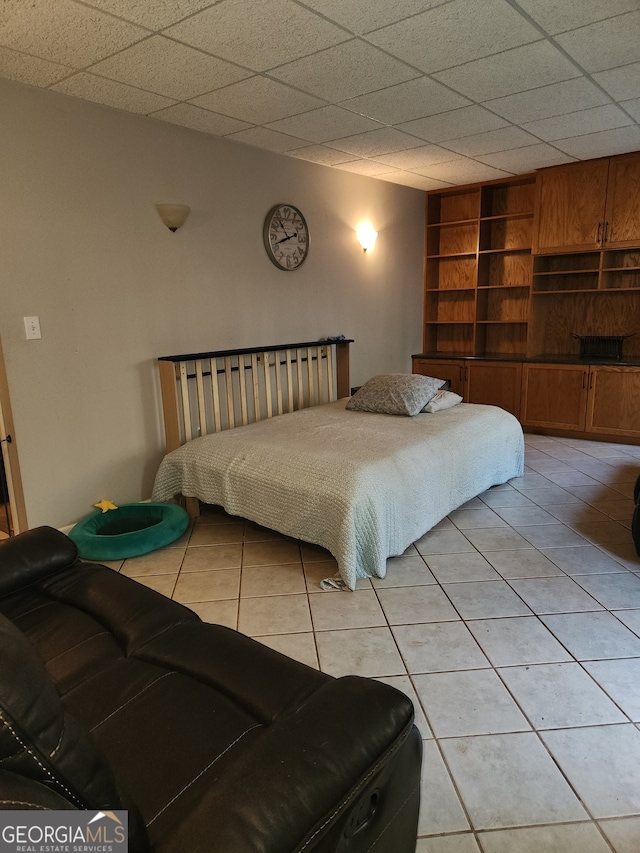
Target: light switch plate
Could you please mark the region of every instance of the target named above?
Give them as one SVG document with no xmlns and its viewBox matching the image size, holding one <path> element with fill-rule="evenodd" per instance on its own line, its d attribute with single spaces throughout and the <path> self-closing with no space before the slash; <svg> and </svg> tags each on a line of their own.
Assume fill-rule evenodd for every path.
<svg viewBox="0 0 640 853">
<path fill-rule="evenodd" d="M 24 317 L 24 321 L 27 340 L 32 340 L 41 339 L 41 333 L 39 317 L 35 316 Z"/>
</svg>

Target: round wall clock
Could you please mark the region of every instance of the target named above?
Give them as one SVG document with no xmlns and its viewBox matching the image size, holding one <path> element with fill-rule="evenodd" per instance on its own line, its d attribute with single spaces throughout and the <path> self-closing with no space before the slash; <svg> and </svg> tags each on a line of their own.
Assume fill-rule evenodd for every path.
<svg viewBox="0 0 640 853">
<path fill-rule="evenodd" d="M 265 219 L 263 230 L 264 245 L 269 258 L 278 268 L 287 271 L 291 271 L 299 268 L 306 258 L 309 250 L 309 236 L 308 227 L 303 215 L 297 208 L 289 204 L 278 204 L 269 211 Z"/>
</svg>

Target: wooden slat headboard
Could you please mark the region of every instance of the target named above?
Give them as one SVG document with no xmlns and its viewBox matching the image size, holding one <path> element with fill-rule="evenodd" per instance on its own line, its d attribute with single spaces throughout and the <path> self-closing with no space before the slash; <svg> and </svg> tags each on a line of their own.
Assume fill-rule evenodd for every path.
<svg viewBox="0 0 640 853">
<path fill-rule="evenodd" d="M 349 363 L 349 347 L 351 339 L 309 342 L 162 357 L 158 359 L 163 406 L 167 453 L 193 438 L 348 396 L 350 392 Z"/>
</svg>

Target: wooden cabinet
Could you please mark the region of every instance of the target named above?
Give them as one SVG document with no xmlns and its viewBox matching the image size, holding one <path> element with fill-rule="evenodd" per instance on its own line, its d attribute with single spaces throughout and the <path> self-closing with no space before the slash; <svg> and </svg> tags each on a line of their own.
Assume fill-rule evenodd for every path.
<svg viewBox="0 0 640 853">
<path fill-rule="evenodd" d="M 523 382 L 521 420 L 524 426 L 539 427 L 563 430 L 575 430 L 611 436 L 640 437 L 640 369 L 602 365 L 536 364 L 523 364 Z"/>
<path fill-rule="evenodd" d="M 546 427 L 569 430 L 584 430 L 588 380 L 588 366 L 556 364 L 535 363 L 523 365 L 523 381 L 521 415 L 521 421 L 524 426 Z"/>
<path fill-rule="evenodd" d="M 543 169 L 538 173 L 536 187 L 536 215 L 534 228 L 533 249 L 534 254 L 573 252 L 640 245 L 640 154 L 634 153 Z"/>
<path fill-rule="evenodd" d="M 521 362 L 495 361 L 473 361 L 467 363 L 467 401 L 475 403 L 480 403 L 497 406 L 510 412 L 516 417 L 520 417 L 520 406 L 522 366 Z"/>
<path fill-rule="evenodd" d="M 466 402 L 479 403 L 498 406 L 519 417 L 520 407 L 522 365 L 520 362 L 502 361 L 485 361 L 472 359 L 466 360 L 425 359 L 417 357 L 413 361 L 413 372 L 449 380 L 452 391 L 461 395 Z"/>
<path fill-rule="evenodd" d="M 436 359 L 432 360 L 414 357 L 412 369 L 413 373 L 440 378 L 449 382 L 450 386 L 450 390 L 462 396 L 466 401 L 465 369 L 465 360 L 456 360 Z"/>
<path fill-rule="evenodd" d="M 536 219 L 534 228 L 533 253 L 568 251 L 567 252 L 599 248 L 605 210 L 608 172 L 608 159 L 604 159 L 542 169 L 538 174 L 536 189 Z"/>
<path fill-rule="evenodd" d="M 532 267 L 531 250 L 533 214 L 534 178 L 530 175 L 514 179 L 436 192 L 427 194 L 427 210 L 423 342 L 423 352 L 450 356 L 522 355 L 526 349 Z"/>
<path fill-rule="evenodd" d="M 590 367 L 586 421 L 586 432 L 640 437 L 640 369 L 598 365 Z"/>
</svg>

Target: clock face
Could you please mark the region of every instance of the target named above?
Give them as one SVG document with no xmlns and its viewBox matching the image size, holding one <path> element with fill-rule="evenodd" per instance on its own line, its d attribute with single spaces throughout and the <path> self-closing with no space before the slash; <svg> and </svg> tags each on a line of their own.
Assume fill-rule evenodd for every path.
<svg viewBox="0 0 640 853">
<path fill-rule="evenodd" d="M 290 271 L 299 268 L 307 257 L 309 246 L 309 236 L 307 224 L 301 212 L 293 206 L 288 204 L 280 204 L 273 207 L 266 216 L 263 231 L 263 237 L 266 250 L 271 261 L 280 269 Z"/>
</svg>

